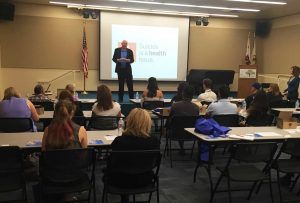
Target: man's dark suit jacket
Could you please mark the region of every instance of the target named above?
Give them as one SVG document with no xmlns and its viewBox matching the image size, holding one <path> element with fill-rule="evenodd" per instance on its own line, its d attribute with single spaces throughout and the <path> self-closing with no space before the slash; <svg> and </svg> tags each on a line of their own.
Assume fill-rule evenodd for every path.
<svg viewBox="0 0 300 203">
<path fill-rule="evenodd" d="M 117 59 L 121 58 L 121 48 L 116 48 L 114 52 L 113 58 L 112 60 L 116 63 L 115 72 L 118 73 L 119 73 L 119 72 L 122 67 L 120 66 L 122 66 L 121 62 L 118 62 Z M 129 71 L 128 73 L 132 74 L 131 63 L 135 62 L 134 61 L 134 59 L 132 50 L 127 48 L 127 59 L 130 59 L 130 62 L 126 62 L 126 72 Z"/>
</svg>

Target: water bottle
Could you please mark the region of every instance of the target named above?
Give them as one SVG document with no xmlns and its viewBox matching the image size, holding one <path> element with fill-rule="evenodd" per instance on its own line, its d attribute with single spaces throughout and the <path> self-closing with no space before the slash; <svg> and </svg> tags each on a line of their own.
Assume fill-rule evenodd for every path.
<svg viewBox="0 0 300 203">
<path fill-rule="evenodd" d="M 118 123 L 118 134 L 119 136 L 122 135 L 124 128 L 124 123 L 123 118 L 120 118 L 119 122 Z"/>
<path fill-rule="evenodd" d="M 74 100 L 77 101 L 78 101 L 78 94 L 75 90 L 74 95 Z"/>
<path fill-rule="evenodd" d="M 246 110 L 247 105 L 245 99 L 242 103 L 242 109 L 245 110 Z"/>
<path fill-rule="evenodd" d="M 299 107 L 299 100 L 297 100 L 295 104 L 295 108 L 298 109 Z"/>
<path fill-rule="evenodd" d="M 136 92 L 135 99 L 138 100 L 139 98 L 139 92 Z"/>
</svg>

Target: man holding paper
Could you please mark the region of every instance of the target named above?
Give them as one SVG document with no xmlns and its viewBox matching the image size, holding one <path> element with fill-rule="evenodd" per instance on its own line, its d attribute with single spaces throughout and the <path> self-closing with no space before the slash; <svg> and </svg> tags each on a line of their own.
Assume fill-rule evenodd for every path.
<svg viewBox="0 0 300 203">
<path fill-rule="evenodd" d="M 129 96 L 130 99 L 133 99 L 133 79 L 131 65 L 134 61 L 133 52 L 132 50 L 127 48 L 128 41 L 124 40 L 121 42 L 121 46 L 120 48 L 116 48 L 114 52 L 113 59 L 112 59 L 116 64 L 115 72 L 118 74 L 119 92 L 118 94 L 119 98 L 119 102 L 123 102 L 124 88 L 124 83 L 126 80 Z"/>
</svg>

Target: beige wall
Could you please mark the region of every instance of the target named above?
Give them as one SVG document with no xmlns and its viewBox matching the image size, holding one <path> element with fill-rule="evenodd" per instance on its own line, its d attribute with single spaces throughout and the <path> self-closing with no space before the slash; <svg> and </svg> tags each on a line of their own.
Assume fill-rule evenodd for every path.
<svg viewBox="0 0 300 203">
<path fill-rule="evenodd" d="M 273 20 L 273 27 L 271 31 L 270 36 L 263 40 L 263 60 L 261 72 L 267 74 L 278 73 L 285 74 L 289 74 L 290 70 L 289 70 L 291 66 L 296 65 L 300 66 L 300 54 L 299 56 L 300 48 L 300 13 L 299 15 L 295 15 L 283 18 Z"/>
<path fill-rule="evenodd" d="M 33 86 L 40 81 L 49 81 L 62 74 L 71 70 L 80 70 L 80 64 L 82 36 L 82 26 L 83 22 L 82 18 L 76 11 L 62 7 L 47 6 L 23 4 L 16 4 L 16 19 L 12 22 L 0 22 L 0 45 L 2 49 L 1 55 L 2 59 L 1 63 L 2 69 L 0 73 L 4 77 L 0 78 L 0 88 L 14 85 L 24 96 L 32 93 Z M 189 69 L 195 68 L 216 69 L 228 69 L 238 71 L 238 65 L 242 64 L 245 52 L 248 32 L 254 28 L 254 22 L 249 20 L 212 18 L 208 27 L 196 26 L 194 21 L 191 22 L 189 45 Z M 98 20 L 89 20 L 87 23 L 87 37 L 89 52 L 89 65 L 90 70 L 87 82 L 87 90 L 95 90 L 99 83 L 99 67 L 99 24 Z M 51 88 L 54 93 L 57 88 L 62 88 L 68 83 L 75 83 L 78 89 L 83 89 L 83 79 L 81 73 L 75 72 L 53 82 Z M 164 90 L 176 90 L 177 83 L 161 82 L 160 87 Z M 133 87 L 137 90 L 142 90 L 145 86 L 145 82 L 136 82 Z M 104 82 L 110 86 L 112 90 L 117 90 L 116 82 Z M 237 76 L 232 86 L 232 90 L 237 90 Z"/>
</svg>

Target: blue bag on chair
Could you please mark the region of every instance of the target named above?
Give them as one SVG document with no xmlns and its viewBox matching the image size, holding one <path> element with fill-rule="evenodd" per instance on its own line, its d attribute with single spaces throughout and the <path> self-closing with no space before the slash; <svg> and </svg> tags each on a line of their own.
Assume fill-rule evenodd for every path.
<svg viewBox="0 0 300 203">
<path fill-rule="evenodd" d="M 210 118 L 209 119 L 199 118 L 196 122 L 195 127 L 195 131 L 202 134 L 208 135 L 212 137 L 216 137 L 225 136 L 231 129 L 227 127 L 223 126 L 220 126 L 214 119 Z"/>
<path fill-rule="evenodd" d="M 203 118 L 199 118 L 196 122 L 195 127 L 195 131 L 199 133 L 207 135 L 211 137 L 217 137 L 224 136 L 228 133 L 227 132 L 231 130 L 230 128 L 224 126 L 220 126 L 216 121 L 211 118 L 207 119 Z M 209 161 L 209 146 L 205 143 L 199 143 L 200 155 L 200 160 L 205 161 Z"/>
</svg>

